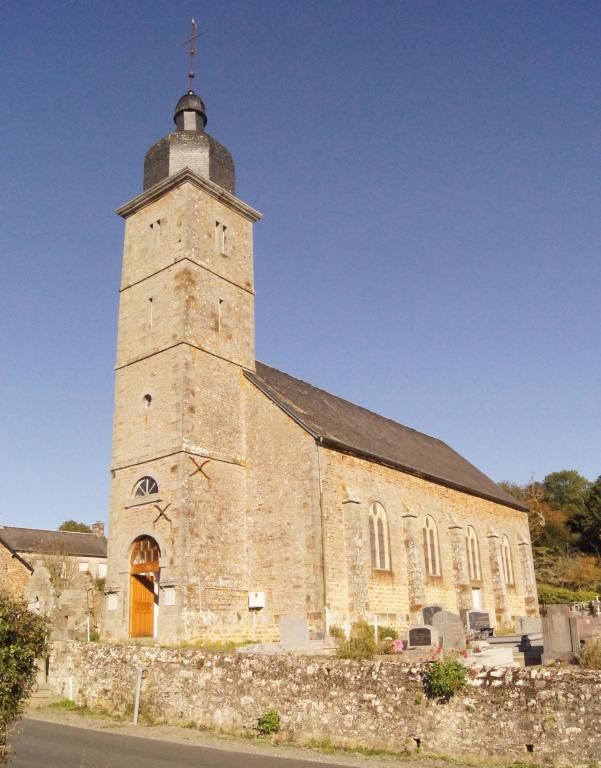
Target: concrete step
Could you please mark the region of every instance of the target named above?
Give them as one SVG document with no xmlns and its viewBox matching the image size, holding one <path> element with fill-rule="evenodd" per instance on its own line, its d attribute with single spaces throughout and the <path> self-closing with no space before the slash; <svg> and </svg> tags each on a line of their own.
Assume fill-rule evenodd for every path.
<svg viewBox="0 0 601 768">
<path fill-rule="evenodd" d="M 48 685 L 39 685 L 35 686 L 30 698 L 33 700 L 42 699 L 49 699 L 54 697 L 55 695 L 51 689 Z"/>
</svg>

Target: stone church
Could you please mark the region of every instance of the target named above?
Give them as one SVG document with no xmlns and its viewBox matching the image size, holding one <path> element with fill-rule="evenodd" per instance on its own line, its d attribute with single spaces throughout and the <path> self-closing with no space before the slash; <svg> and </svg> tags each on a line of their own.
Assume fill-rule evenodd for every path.
<svg viewBox="0 0 601 768">
<path fill-rule="evenodd" d="M 203 101 L 191 90 L 176 103 L 175 129 L 147 150 L 142 193 L 116 211 L 126 220 L 117 345 L 105 639 L 149 638 L 168 644 L 205 639 L 278 640 L 281 617 L 305 618 L 314 638 L 362 617 L 403 630 L 420 619 L 423 606 L 436 605 L 455 612 L 475 607 L 489 611 L 498 625 L 509 625 L 515 617 L 539 613 L 527 517 L 523 506 L 443 442 L 378 415 L 254 359 L 253 226 L 262 215 L 235 195 L 235 166 L 230 152 L 205 131 L 207 119 Z"/>
</svg>

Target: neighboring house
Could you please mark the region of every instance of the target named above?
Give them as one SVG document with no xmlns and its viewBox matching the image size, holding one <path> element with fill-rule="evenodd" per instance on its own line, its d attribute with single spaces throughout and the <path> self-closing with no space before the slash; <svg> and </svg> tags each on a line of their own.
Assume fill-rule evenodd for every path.
<svg viewBox="0 0 601 768">
<path fill-rule="evenodd" d="M 254 625 L 258 639 L 277 639 L 282 615 L 305 621 L 316 636 L 330 626 L 364 618 L 402 629 L 421 620 L 425 606 L 438 605 L 457 613 L 474 608 L 490 611 L 492 620 L 509 627 L 515 617 L 539 613 L 526 509 L 445 443 L 359 407 L 255 360 L 254 340 L 253 225 L 262 215 L 235 196 L 234 163 L 228 151 L 205 132 L 206 114 L 202 99 L 190 91 L 177 102 L 174 118 L 176 129 L 152 147 L 145 157 L 143 192 L 117 211 L 126 221 L 120 300 L 116 371 L 105 638 L 120 640 L 129 637 L 155 637 L 160 642 L 182 642 L 202 638 L 248 638 Z M 324 308 L 324 333 L 335 333 Z M 278 279 L 285 279 L 284 254 Z"/>
<path fill-rule="evenodd" d="M 90 615 L 93 626 L 97 625 L 100 617 L 106 566 L 107 543 L 102 522 L 92 525 L 93 533 L 81 533 L 0 526 L 0 589 L 14 596 L 20 596 L 26 599 L 31 609 L 47 615 L 51 618 L 55 635 L 69 636 Z"/>
</svg>

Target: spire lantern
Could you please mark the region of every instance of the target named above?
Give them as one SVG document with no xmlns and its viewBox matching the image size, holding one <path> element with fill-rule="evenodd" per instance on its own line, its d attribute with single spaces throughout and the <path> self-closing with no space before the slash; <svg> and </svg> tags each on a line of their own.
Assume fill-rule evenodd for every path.
<svg viewBox="0 0 601 768">
<path fill-rule="evenodd" d="M 207 122 L 205 106 L 201 98 L 192 91 L 190 91 L 180 98 L 176 105 L 173 118 L 177 131 L 190 131 L 203 132 Z"/>
</svg>

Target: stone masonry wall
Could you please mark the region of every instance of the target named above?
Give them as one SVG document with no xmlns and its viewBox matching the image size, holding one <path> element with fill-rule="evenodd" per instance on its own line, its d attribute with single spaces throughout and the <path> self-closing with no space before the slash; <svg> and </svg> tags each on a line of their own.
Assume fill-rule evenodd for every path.
<svg viewBox="0 0 601 768">
<path fill-rule="evenodd" d="M 0 588 L 12 596 L 22 596 L 31 574 L 27 567 L 4 546 L 0 544 Z"/>
<path fill-rule="evenodd" d="M 471 601 L 471 587 L 481 589 L 481 608 L 496 611 L 499 624 L 511 624 L 512 617 L 537 614 L 536 594 L 529 591 L 531 572 L 523 573 L 526 566 L 531 565 L 528 525 L 525 513 L 421 479 L 375 463 L 327 449 L 320 449 L 323 487 L 326 597 L 333 623 L 343 623 L 346 617 L 357 617 L 356 584 L 361 581 L 367 596 L 367 613 L 377 613 L 380 622 L 405 630 L 410 622 L 419 621 L 419 609 L 424 605 L 438 605 L 456 613 L 466 607 L 465 596 Z M 390 571 L 375 571 L 371 566 L 368 523 L 372 502 L 379 502 L 385 509 L 388 521 L 390 553 Z M 442 571 L 438 577 L 427 576 L 424 562 L 422 528 L 426 514 L 436 522 Z M 497 584 L 501 575 L 493 570 L 500 538 L 505 533 L 510 543 L 515 584 L 504 586 L 504 604 L 500 605 Z M 476 582 L 466 584 L 465 542 L 467 526 L 474 527 L 478 538 L 482 579 Z M 349 532 L 353 529 L 351 540 L 354 556 L 349 556 Z M 347 558 L 339 557 L 346 548 Z"/>
<path fill-rule="evenodd" d="M 323 629 L 323 573 L 317 454 L 315 440 L 295 424 L 291 418 L 248 381 L 245 381 L 247 424 L 247 529 L 248 589 L 265 592 L 266 606 L 257 614 L 257 625 L 261 627 L 261 637 L 276 641 L 279 636 L 279 617 L 284 614 L 307 615 L 311 629 Z M 271 636 L 267 631 L 271 625 Z"/>
<path fill-rule="evenodd" d="M 160 548 L 160 574 L 155 591 L 154 634 L 160 642 L 186 642 L 208 634 L 218 637 L 249 636 L 244 512 L 245 448 L 243 369 L 254 369 L 254 298 L 252 260 L 252 222 L 239 209 L 186 182 L 128 216 L 126 221 L 117 346 L 107 587 L 110 592 L 103 637 L 116 641 L 128 636 L 130 619 L 130 555 L 135 538 L 150 535 Z M 136 482 L 147 474 L 156 480 L 160 493 L 141 498 L 133 496 Z"/>
<path fill-rule="evenodd" d="M 279 711 L 284 732 L 298 741 L 329 739 L 337 745 L 362 745 L 400 751 L 415 749 L 418 742 L 423 752 L 459 758 L 466 757 L 582 768 L 597 765 L 601 751 L 601 673 L 576 669 L 489 669 L 474 673 L 466 688 L 447 703 L 429 700 L 423 694 L 423 667 L 377 661 L 367 662 L 282 656 L 216 655 L 195 650 L 75 643 L 53 643 L 50 661 L 50 685 L 58 695 L 66 695 L 70 675 L 76 702 L 92 707 L 99 706 L 122 712 L 131 711 L 137 668 L 148 667 L 141 694 L 141 714 L 150 717 L 238 732 L 253 731 L 260 715 L 271 706 Z"/>
</svg>

